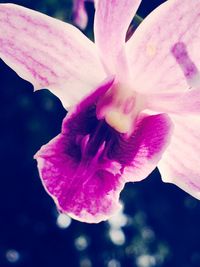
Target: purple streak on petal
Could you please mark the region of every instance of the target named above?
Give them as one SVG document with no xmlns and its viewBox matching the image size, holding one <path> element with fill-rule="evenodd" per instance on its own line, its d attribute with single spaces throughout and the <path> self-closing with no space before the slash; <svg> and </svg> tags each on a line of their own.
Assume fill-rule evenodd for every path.
<svg viewBox="0 0 200 267">
<path fill-rule="evenodd" d="M 180 66 L 186 78 L 186 79 L 190 79 L 194 78 L 194 76 L 198 74 L 198 70 L 196 66 L 192 61 L 187 51 L 187 49 L 186 45 L 182 42 L 177 42 L 179 43 L 174 44 L 171 50 L 171 51 L 177 62 Z"/>
<path fill-rule="evenodd" d="M 38 12 L 13 4 L 0 4 L 0 58 L 15 71 L 21 77 L 34 85 L 35 90 L 46 88 L 52 91 L 55 95 L 59 97 L 65 108 L 73 105 L 78 102 L 87 95 L 105 78 L 105 74 L 99 59 L 94 43 L 87 38 L 75 27 L 71 25 L 50 17 Z"/>
<path fill-rule="evenodd" d="M 200 16 L 199 12 L 200 8 L 200 1 L 176 0 L 169 0 L 171 1 L 166 1 L 147 16 L 134 33 L 127 43 L 126 46 L 127 55 L 129 55 L 129 62 L 131 71 L 131 77 L 134 82 L 134 86 L 135 90 L 141 93 L 158 92 L 180 92 L 186 90 L 188 87 L 188 81 L 185 76 L 179 65 L 170 51 L 174 44 L 178 42 L 182 42 L 186 45 L 188 54 L 199 70 L 200 68 L 199 37 L 200 35 Z"/>
<path fill-rule="evenodd" d="M 38 167 L 42 181 L 47 191 L 53 198 L 62 212 L 66 212 L 72 217 L 81 221 L 97 223 L 108 218 L 120 208 L 119 195 L 126 181 L 134 180 L 138 180 L 137 176 L 129 178 L 128 173 L 131 167 L 132 174 L 137 175 L 137 172 L 134 173 L 134 168 L 137 162 L 140 161 L 141 173 L 148 176 L 147 169 L 151 171 L 155 167 L 160 155 L 165 147 L 168 139 L 170 126 L 168 118 L 163 114 L 141 118 L 137 125 L 136 130 L 131 137 L 119 133 L 113 129 L 103 120 L 98 120 L 96 116 L 96 104 L 98 100 L 113 84 L 113 78 L 107 81 L 71 111 L 63 121 L 62 132 L 55 138 L 46 145 L 42 147 L 35 157 L 38 162 Z M 150 161 L 151 168 L 147 167 Z"/>
</svg>

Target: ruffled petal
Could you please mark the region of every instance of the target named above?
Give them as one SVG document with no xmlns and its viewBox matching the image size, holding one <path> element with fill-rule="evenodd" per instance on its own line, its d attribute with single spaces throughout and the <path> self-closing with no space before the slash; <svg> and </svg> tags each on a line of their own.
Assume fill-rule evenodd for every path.
<svg viewBox="0 0 200 267">
<path fill-rule="evenodd" d="M 95 223 L 108 219 L 112 215 L 120 209 L 119 199 L 119 195 L 124 186 L 125 182 L 132 181 L 138 181 L 147 176 L 155 167 L 160 157 L 168 142 L 171 126 L 168 116 L 164 114 L 158 115 L 141 117 L 132 136 L 121 134 L 114 130 L 103 120 L 98 120 L 96 116 L 96 103 L 106 92 L 113 84 L 113 79 L 110 79 L 101 86 L 71 111 L 63 121 L 62 132 L 48 144 L 42 147 L 35 157 L 37 160 L 41 179 L 48 193 L 52 196 L 60 210 L 67 213 L 72 217 L 81 221 Z"/>
<path fill-rule="evenodd" d="M 200 120 L 199 116 L 180 116 L 172 115 L 171 118 L 174 124 L 174 131 L 171 140 L 170 144 L 164 154 L 161 160 L 158 165 L 159 170 L 161 174 L 163 181 L 175 184 L 190 194 L 200 200 L 200 173 L 199 169 L 200 155 L 200 145 L 199 141 L 200 137 Z"/>
<path fill-rule="evenodd" d="M 106 69 L 109 74 L 114 74 L 121 71 L 126 72 L 123 68 L 125 67 L 126 61 L 124 51 L 123 46 L 124 48 L 126 33 L 127 31 L 132 19 L 134 16 L 140 4 L 141 0 L 127 0 L 123 1 L 113 0 L 108 1 L 106 0 L 101 0 L 96 3 L 95 21 L 94 23 L 95 43 L 99 49 L 101 57 Z"/>
<path fill-rule="evenodd" d="M 135 90 L 142 92 L 169 90 L 173 90 L 173 92 L 183 90 L 189 87 L 200 86 L 200 78 L 199 74 L 200 64 L 200 54 L 199 49 L 200 43 L 199 39 L 200 33 L 200 18 L 199 14 L 200 6 L 200 1 L 176 0 L 168 0 L 155 10 L 143 21 L 127 44 L 127 50 L 132 68 L 132 78 L 134 82 Z"/>
<path fill-rule="evenodd" d="M 89 116 L 93 114 L 93 106 L 89 106 L 96 101 L 95 100 L 111 86 L 113 81 L 112 80 L 103 85 L 89 97 L 79 105 L 75 109 L 63 122 L 62 131 L 63 132 L 46 145 L 42 147 L 35 157 L 38 162 L 38 167 L 43 184 L 47 191 L 52 197 L 57 205 L 59 210 L 68 214 L 73 218 L 83 222 L 96 223 L 106 219 L 121 208 L 121 206 L 118 201 L 120 193 L 124 185 L 120 179 L 120 164 L 111 160 L 100 158 L 103 150 L 103 143 L 99 147 L 93 145 L 89 147 L 89 153 L 86 152 L 89 140 L 89 135 L 96 122 L 93 117 Z"/>
<path fill-rule="evenodd" d="M 181 92 L 175 93 L 171 92 L 167 93 L 156 93 L 142 96 L 145 100 L 146 109 L 147 108 L 153 111 L 160 112 L 176 114 L 181 114 L 179 115 L 187 114 L 185 115 L 192 114 L 199 114 L 200 112 L 200 88 L 195 88 L 195 89 L 184 91 L 186 92 Z"/>
<path fill-rule="evenodd" d="M 129 139 L 123 139 L 119 141 L 119 146 L 115 146 L 113 150 L 113 158 L 123 166 L 123 170 L 122 175 L 126 182 L 132 182 L 139 181 L 146 178 L 156 167 L 164 152 L 169 144 L 173 127 L 173 126 L 169 117 L 167 114 L 159 114 L 157 115 L 147 116 L 139 120 L 139 122 L 137 123 L 135 131 Z"/>
<path fill-rule="evenodd" d="M 49 17 L 45 15 L 17 5 L 9 4 L 0 4 L 0 57 L 24 79 L 32 83 L 36 89 L 47 88 L 60 98 L 64 106 L 67 107 L 75 103 L 86 95 L 104 79 L 105 75 L 97 56 L 95 45 L 88 39 L 76 28 L 68 24 Z"/>
</svg>

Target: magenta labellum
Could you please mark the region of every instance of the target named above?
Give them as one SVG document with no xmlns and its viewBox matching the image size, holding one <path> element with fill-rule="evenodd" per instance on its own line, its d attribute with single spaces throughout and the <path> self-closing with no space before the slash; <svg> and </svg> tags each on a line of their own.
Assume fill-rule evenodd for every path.
<svg viewBox="0 0 200 267">
<path fill-rule="evenodd" d="M 90 222 L 98 222 L 107 219 L 120 208 L 119 199 L 119 195 L 124 186 L 125 182 L 141 180 L 153 170 L 169 140 L 171 124 L 168 116 L 163 114 L 150 116 L 143 114 L 137 121 L 134 132 L 130 135 L 120 133 L 112 127 L 103 119 L 98 119 L 96 113 L 96 107 L 98 102 L 106 92 L 112 86 L 113 80 L 107 82 L 100 87 L 93 93 L 74 108 L 66 117 L 63 122 L 61 134 L 60 134 L 46 145 L 42 147 L 35 157 L 38 161 L 38 165 L 44 186 L 49 193 L 55 199 L 60 211 L 66 212 L 72 217 L 81 221 Z"/>
</svg>

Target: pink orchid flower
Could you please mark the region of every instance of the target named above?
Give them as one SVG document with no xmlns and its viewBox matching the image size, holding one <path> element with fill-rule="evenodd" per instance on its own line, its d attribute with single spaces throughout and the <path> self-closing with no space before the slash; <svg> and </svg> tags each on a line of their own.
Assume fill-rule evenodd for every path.
<svg viewBox="0 0 200 267">
<path fill-rule="evenodd" d="M 120 208 L 119 195 L 126 182 L 140 181 L 149 175 L 154 168 L 158 166 L 163 180 L 177 185 L 195 197 L 200 199 L 200 177 L 198 169 L 200 154 L 199 138 L 200 134 L 200 79 L 199 75 L 200 63 L 199 41 L 200 33 L 200 1 L 176 0 L 169 0 L 156 9 L 142 22 L 128 42 L 124 42 L 128 27 L 142 0 L 102 0 L 97 3 L 94 23 L 95 43 L 91 42 L 75 27 L 37 12 L 13 4 L 0 4 L 0 57 L 24 79 L 32 83 L 35 89 L 47 88 L 58 97 L 69 111 L 63 122 L 61 133 L 47 144 L 43 146 L 35 156 L 38 162 L 40 177 L 45 188 L 55 201 L 59 210 L 81 221 L 96 223 L 105 220 Z"/>
</svg>

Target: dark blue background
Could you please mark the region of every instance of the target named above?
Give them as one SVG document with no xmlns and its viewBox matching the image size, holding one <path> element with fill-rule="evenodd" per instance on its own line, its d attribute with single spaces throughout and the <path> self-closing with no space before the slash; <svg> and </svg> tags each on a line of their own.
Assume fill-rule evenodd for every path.
<svg viewBox="0 0 200 267">
<path fill-rule="evenodd" d="M 46 193 L 41 184 L 33 156 L 40 147 L 59 133 L 62 120 L 66 113 L 58 99 L 45 90 L 37 92 L 33 94 L 31 85 L 21 79 L 8 67 L 0 60 L 0 169 L 0 267 L 16 266 L 21 267 L 102 267 L 150 267 L 154 266 L 171 267 L 200 267 L 200 203 L 173 185 L 162 183 L 157 170 L 147 179 L 142 182 L 134 184 L 127 184 L 121 196 L 125 206 L 124 213 L 129 217 L 127 225 L 122 228 L 125 236 L 125 242 L 121 245 L 114 244 L 109 236 L 110 227 L 107 222 L 93 225 L 73 221 L 68 228 L 62 229 L 57 226 L 56 221 L 58 216 L 54 203 Z M 53 16 L 59 13 L 70 22 L 71 2 L 62 0 L 42 0 L 32 1 L 11 1 L 44 12 Z M 138 13 L 144 17 L 154 8 L 164 1 L 144 0 Z M 81 236 L 87 240 L 88 245 L 81 250 L 77 243 Z M 91 18 L 93 14 L 93 8 L 91 4 L 86 5 Z M 91 32 L 91 25 L 85 32 Z"/>
</svg>

